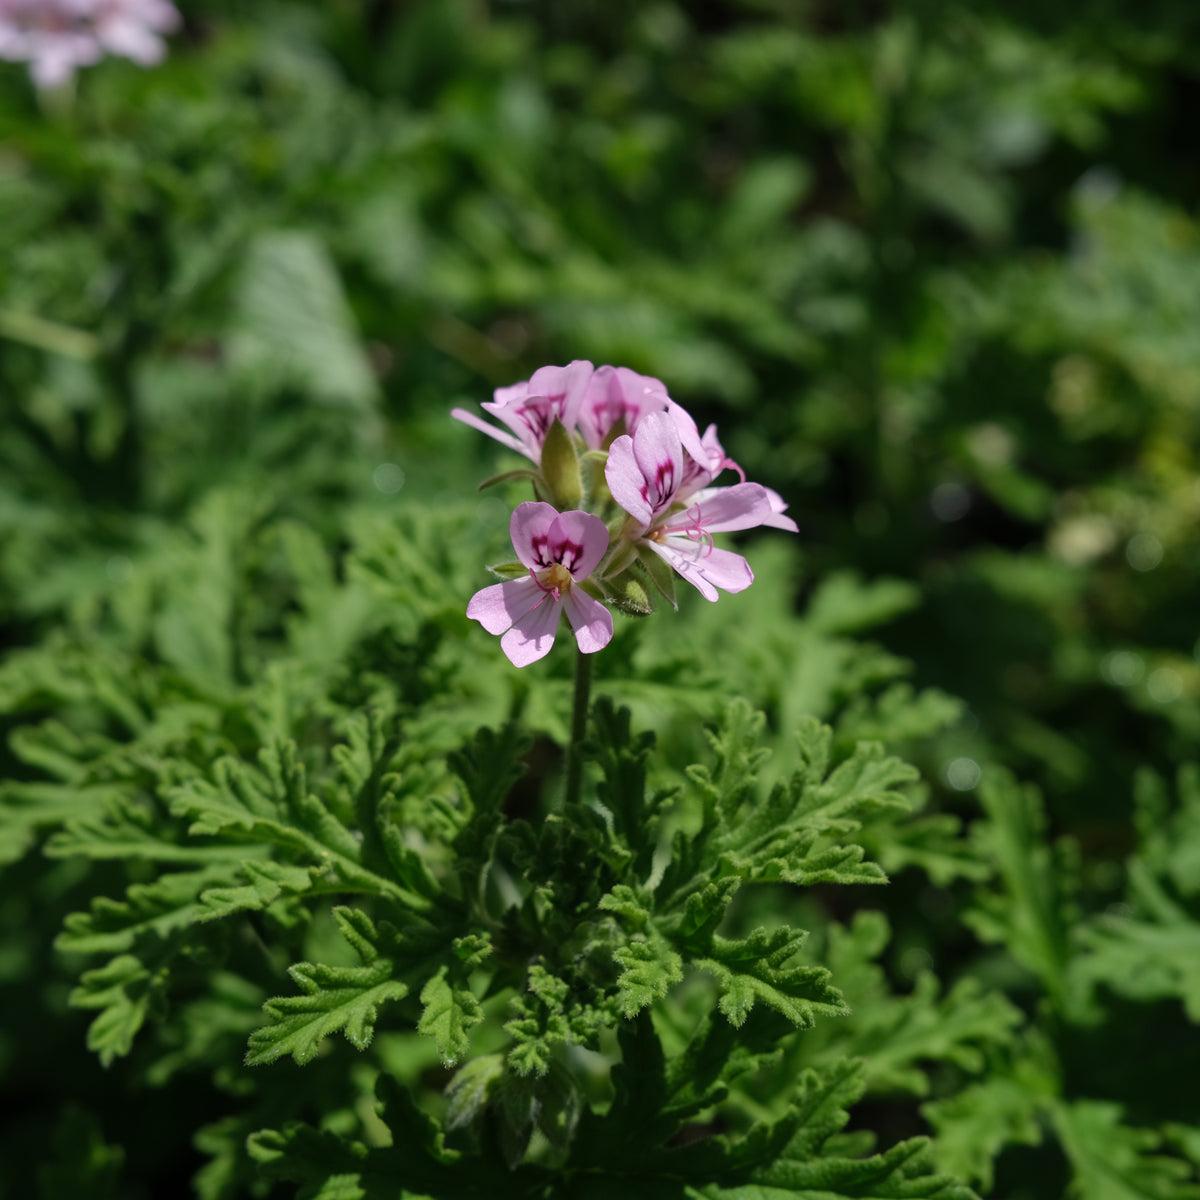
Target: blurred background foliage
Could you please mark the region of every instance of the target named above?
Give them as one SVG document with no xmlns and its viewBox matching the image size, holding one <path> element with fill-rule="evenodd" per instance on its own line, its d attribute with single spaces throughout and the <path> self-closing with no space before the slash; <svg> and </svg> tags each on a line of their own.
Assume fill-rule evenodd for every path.
<svg viewBox="0 0 1200 1200">
<path fill-rule="evenodd" d="M 544 364 L 584 357 L 652 373 L 721 437 L 749 476 L 781 491 L 800 525 L 799 550 L 764 549 L 749 632 L 695 601 L 677 626 L 625 632 L 642 674 L 609 686 L 654 720 L 655 688 L 691 684 L 695 715 L 714 713 L 727 687 L 746 692 L 785 733 L 805 711 L 840 720 L 844 738 L 885 734 L 924 768 L 935 806 L 973 819 L 979 780 L 1003 766 L 1040 786 L 1046 801 L 1029 834 L 1070 848 L 1076 903 L 1093 914 L 1168 913 L 1153 897 L 1195 885 L 1167 871 L 1168 848 L 1140 849 L 1140 874 L 1123 865 L 1139 844 L 1131 795 L 1139 767 L 1172 778 L 1200 734 L 1200 539 L 1200 234 L 1194 207 L 1200 176 L 1193 117 L 1200 95 L 1200 10 L 1171 0 L 956 4 L 733 0 L 718 3 L 435 0 L 241 4 L 196 0 L 160 68 L 110 61 L 81 73 L 70 95 L 37 95 L 20 65 L 0 64 L 0 625 L 11 647 L 105 645 L 167 671 L 175 702 L 223 703 L 222 747 L 256 719 L 242 688 L 282 644 L 353 705 L 371 693 L 349 661 L 418 672 L 455 671 L 492 720 L 517 698 L 538 727 L 556 735 L 568 679 L 561 663 L 542 691 L 513 676 L 488 690 L 450 650 L 418 651 L 424 637 L 485 647 L 460 612 L 473 587 L 460 563 L 503 556 L 507 506 L 473 487 L 496 468 L 495 447 L 446 417 Z M 962 931 L 963 869 L 947 868 L 946 902 L 900 880 L 890 901 L 901 977 L 906 947 L 947 977 L 970 970 L 1017 989 Z M 1172 1116 L 1121 1064 L 1147 1050 L 1138 1038 L 1119 1054 L 1094 1029 L 1064 1049 L 1088 1094 L 1133 1107 L 1148 1125 Z M 1126 980 L 1125 1014 L 1152 997 L 1196 996 L 1196 979 L 1135 983 L 1137 930 L 1096 926 L 1089 980 Z M 20 676 L 18 651 L 3 706 L 8 726 L 80 701 L 77 686 Z M 304 526 L 357 563 L 344 607 L 322 627 L 314 614 L 344 580 L 295 530 Z M 1114 1114 L 1095 1107 L 1053 1117 L 1066 1147 L 1103 1142 Z M 49 911 L 71 891 L 67 863 L 37 885 Z M 222 616 L 220 639 L 186 617 L 197 596 Z M 1056 1196 L 1059 1174 L 1039 1190 L 1016 1166 L 1008 1195 Z M 10 954 L 5 977 L 17 983 L 49 965 Z M 72 1117 L 59 1136 L 85 1148 L 91 1134 Z M 278 697 L 261 705 L 285 726 L 296 717 Z M 19 781 L 34 772 L 6 750 L 5 773 Z M 917 691 L 877 693 L 906 672 Z M 869 629 L 874 650 L 846 639 Z"/>
</svg>

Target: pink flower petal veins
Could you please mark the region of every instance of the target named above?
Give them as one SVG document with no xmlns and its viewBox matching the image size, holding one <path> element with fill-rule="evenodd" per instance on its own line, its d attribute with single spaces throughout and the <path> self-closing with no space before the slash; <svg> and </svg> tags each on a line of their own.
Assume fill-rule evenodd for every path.
<svg viewBox="0 0 1200 1200">
<path fill-rule="evenodd" d="M 600 518 L 579 510 L 571 510 L 557 515 L 549 531 L 550 551 L 554 560 L 567 568 L 575 580 L 585 580 L 597 567 L 607 551 L 610 539 L 606 526 Z"/>
<path fill-rule="evenodd" d="M 612 443 L 605 469 L 605 476 L 610 492 L 617 504 L 644 528 L 649 526 L 653 518 L 653 509 L 647 498 L 646 481 L 634 455 L 633 440 L 630 435 L 621 435 Z"/>
<path fill-rule="evenodd" d="M 559 514 L 552 505 L 542 502 L 528 501 L 517 506 L 510 518 L 510 535 L 513 546 L 519 560 L 533 572 L 549 566 L 556 561 L 549 552 L 550 535 L 551 527 Z"/>
<path fill-rule="evenodd" d="M 575 428 L 584 393 L 594 372 L 592 364 L 585 360 L 576 360 L 564 367 L 549 366 L 541 368 L 527 381 L 495 390 L 493 402 L 484 402 L 480 407 L 510 428 L 522 452 L 538 463 L 547 433 L 557 418 L 569 431 Z"/>
<path fill-rule="evenodd" d="M 633 434 L 643 416 L 651 412 L 666 410 L 670 402 L 665 386 L 658 379 L 638 374 L 628 368 L 605 365 L 597 368 L 585 392 L 579 411 L 579 426 L 586 444 L 593 449 L 599 449 L 620 420 L 624 420 L 626 433 Z"/>
<path fill-rule="evenodd" d="M 489 633 L 502 635 L 501 646 L 514 665 L 522 667 L 546 655 L 553 644 L 562 610 L 566 610 L 582 652 L 590 653 L 602 648 L 612 638 L 612 618 L 603 605 L 574 586 L 593 572 L 608 549 L 610 535 L 600 518 L 577 509 L 561 514 L 544 502 L 526 502 L 517 507 L 510 521 L 510 533 L 517 556 L 529 570 L 529 578 L 507 581 L 481 590 L 469 602 L 466 615 L 480 622 Z"/>
</svg>

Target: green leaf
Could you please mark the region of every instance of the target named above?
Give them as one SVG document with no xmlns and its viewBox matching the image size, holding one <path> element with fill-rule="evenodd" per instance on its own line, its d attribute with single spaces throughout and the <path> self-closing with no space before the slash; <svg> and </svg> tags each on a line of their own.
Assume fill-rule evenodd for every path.
<svg viewBox="0 0 1200 1200">
<path fill-rule="evenodd" d="M 954 1176 L 978 1181 L 985 1192 L 992 1190 L 994 1161 L 1005 1145 L 1038 1145 L 1044 1137 L 1042 1118 L 1058 1089 L 1058 1082 L 1050 1071 L 1031 1057 L 1022 1057 L 1010 1071 L 997 1072 L 950 1097 L 921 1105 L 921 1113 L 935 1129 L 934 1154 L 939 1165 Z"/>
<path fill-rule="evenodd" d="M 829 984 L 830 974 L 826 968 L 802 965 L 786 965 L 798 952 L 807 934 L 782 927 L 772 931 L 757 929 L 747 938 L 735 941 L 712 935 L 708 938 L 707 955 L 694 958 L 694 965 L 715 975 L 720 993 L 718 1008 L 735 1027 L 740 1027 L 759 1001 L 778 1012 L 799 1028 L 811 1028 L 816 1015 L 837 1016 L 849 1012 L 839 991 Z"/>
<path fill-rule="evenodd" d="M 364 416 L 372 411 L 379 395 L 371 367 L 363 349 L 335 266 L 322 242 L 308 232 L 281 230 L 258 234 L 243 259 L 229 344 L 232 366 L 247 382 L 276 389 L 294 385 L 319 399 L 353 408 Z"/>
<path fill-rule="evenodd" d="M 1072 962 L 1072 979 L 1091 984 L 1102 982 L 1118 993 L 1141 1001 L 1178 996 L 1191 1020 L 1200 1023 L 1200 921 L 1167 895 L 1141 860 L 1134 858 L 1129 863 L 1130 897 L 1136 916 L 1105 914 L 1081 932 L 1086 953 Z"/>
<path fill-rule="evenodd" d="M 1070 1194 L 1080 1200 L 1196 1200 L 1200 1195 L 1200 1185 L 1189 1163 L 1179 1158 L 1153 1153 L 1162 1147 L 1163 1139 L 1156 1131 L 1124 1125 L 1119 1104 L 1082 1099 L 1072 1103 L 1059 1102 L 1052 1107 L 1054 1125 L 1074 1172 Z"/>
<path fill-rule="evenodd" d="M 805 616 L 806 624 L 825 634 L 854 633 L 886 623 L 915 607 L 919 601 L 919 593 L 912 584 L 899 580 L 878 579 L 865 584 L 854 571 L 841 571 L 827 576 L 811 599 Z"/>
<path fill-rule="evenodd" d="M 1040 978 L 1055 1005 L 1073 1004 L 1066 987 L 1065 971 L 1069 956 L 1068 938 L 1069 914 L 1062 895 L 1062 884 L 1074 874 L 1064 848 L 1057 854 L 1044 840 L 1046 822 L 1039 794 L 1033 787 L 1018 785 L 1008 773 L 990 768 L 978 792 L 988 820 L 974 824 L 971 832 L 982 858 L 997 865 L 999 891 L 980 893 L 977 907 L 966 914 L 966 920 L 985 941 L 1003 943 L 1012 956 Z"/>
<path fill-rule="evenodd" d="M 131 955 L 120 955 L 103 967 L 83 973 L 78 986 L 70 994 L 69 1001 L 72 1007 L 101 1010 L 88 1029 L 87 1047 L 98 1053 L 103 1064 L 107 1067 L 114 1058 L 129 1053 L 133 1040 L 165 986 L 165 972 L 154 973 Z"/>
<path fill-rule="evenodd" d="M 433 1038 L 443 1063 L 452 1065 L 466 1056 L 469 1049 L 468 1030 L 483 1019 L 483 1010 L 478 1000 L 466 986 L 457 986 L 450 981 L 448 967 L 443 966 L 426 982 L 419 999 L 424 1007 L 417 1031 Z"/>
<path fill-rule="evenodd" d="M 653 933 L 648 939 L 632 940 L 613 950 L 613 958 L 623 970 L 617 981 L 617 1002 L 624 1016 L 630 1018 L 657 999 L 664 998 L 671 987 L 683 979 L 683 960 L 664 939 Z"/>
<path fill-rule="evenodd" d="M 931 1085 L 923 1064 L 952 1063 L 965 1072 L 978 1072 L 984 1067 L 984 1052 L 1007 1048 L 1012 1042 L 1012 1030 L 1022 1022 L 1022 1014 L 999 991 L 986 991 L 971 977 L 960 980 L 948 994 L 940 997 L 938 980 L 929 972 L 919 974 L 912 993 L 899 996 L 876 961 L 888 945 L 890 935 L 886 918 L 879 912 L 858 912 L 850 929 L 835 925 L 830 929 L 827 962 L 852 1013 L 847 1021 L 829 1025 L 810 1036 L 807 1061 L 828 1061 L 850 1051 L 865 1061 L 865 1084 L 873 1093 L 927 1095 Z"/>
<path fill-rule="evenodd" d="M 207 888 L 200 896 L 204 920 L 220 919 L 240 911 L 254 911 L 266 908 L 285 892 L 293 895 L 306 893 L 313 886 L 313 869 L 293 866 L 269 861 L 258 862 L 248 859 L 240 865 L 240 874 L 249 881 L 244 885 Z"/>
<path fill-rule="evenodd" d="M 850 757 L 827 775 L 832 732 L 814 721 L 805 722 L 799 733 L 803 763 L 787 783 L 776 785 L 765 802 L 755 800 L 752 783 L 759 757 L 745 748 L 734 757 L 731 738 L 743 743 L 758 737 L 759 724 L 746 725 L 744 716 L 735 713 L 719 746 L 718 770 L 712 774 L 700 767 L 689 772 L 705 794 L 705 812 L 720 813 L 720 824 L 708 832 L 703 846 L 709 858 L 717 857 L 720 874 L 735 873 L 751 881 L 779 880 L 796 884 L 885 882 L 885 875 L 875 863 L 863 862 L 863 848 L 844 840 L 859 829 L 863 818 L 883 812 L 908 809 L 910 803 L 899 788 L 917 778 L 913 768 L 897 759 L 885 756 L 878 743 L 861 743 Z"/>
<path fill-rule="evenodd" d="M 167 873 L 151 884 L 136 884 L 127 889 L 125 900 L 117 901 L 101 896 L 94 899 L 89 912 L 69 914 L 55 943 L 57 950 L 74 953 L 121 953 L 131 949 L 147 937 L 166 940 L 194 923 L 207 919 L 209 910 L 200 896 L 215 884 L 229 880 L 232 873 L 229 869 L 217 867 L 193 872 Z"/>
<path fill-rule="evenodd" d="M 263 1007 L 271 1022 L 251 1034 L 245 1061 L 249 1066 L 268 1064 L 289 1053 L 302 1066 L 316 1055 L 324 1038 L 340 1029 L 353 1046 L 361 1050 L 371 1042 L 380 1005 L 407 996 L 408 986 L 396 979 L 394 961 L 377 953 L 379 934 L 370 919 L 359 910 L 338 907 L 333 911 L 340 930 L 363 962 L 363 967 L 333 967 L 305 962 L 295 964 L 288 971 L 304 995 L 271 999 Z"/>
</svg>

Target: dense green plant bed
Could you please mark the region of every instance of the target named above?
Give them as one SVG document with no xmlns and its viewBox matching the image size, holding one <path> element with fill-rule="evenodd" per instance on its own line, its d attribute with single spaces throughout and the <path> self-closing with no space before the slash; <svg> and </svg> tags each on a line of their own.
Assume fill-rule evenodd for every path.
<svg viewBox="0 0 1200 1200">
<path fill-rule="evenodd" d="M 1196 222 L 1197 19 L 1184 5 L 939 5 L 410 3 L 78 4 L 67 18 L 50 1 L 0 11 L 0 1198 L 575 1198 L 1178 1200 L 1200 1196 L 1200 539 L 1200 235 Z"/>
</svg>

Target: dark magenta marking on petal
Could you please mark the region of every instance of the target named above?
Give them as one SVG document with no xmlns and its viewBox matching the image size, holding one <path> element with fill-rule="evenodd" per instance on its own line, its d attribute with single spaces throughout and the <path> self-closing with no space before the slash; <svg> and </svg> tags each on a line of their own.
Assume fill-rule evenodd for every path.
<svg viewBox="0 0 1200 1200">
<path fill-rule="evenodd" d="M 575 565 L 583 554 L 584 546 L 565 539 L 556 545 L 554 549 L 555 561 L 559 562 L 573 574 Z"/>
</svg>

